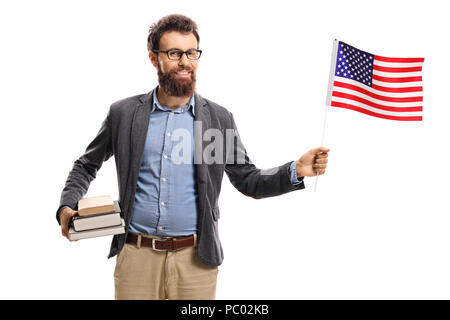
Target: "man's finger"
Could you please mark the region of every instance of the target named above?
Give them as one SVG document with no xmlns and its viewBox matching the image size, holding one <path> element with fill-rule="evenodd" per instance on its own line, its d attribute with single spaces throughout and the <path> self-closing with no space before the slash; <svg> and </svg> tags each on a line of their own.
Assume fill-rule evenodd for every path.
<svg viewBox="0 0 450 320">
<path fill-rule="evenodd" d="M 317 154 L 316 157 L 318 159 L 326 158 L 328 157 L 328 153 L 319 153 L 321 154 Z"/>
</svg>

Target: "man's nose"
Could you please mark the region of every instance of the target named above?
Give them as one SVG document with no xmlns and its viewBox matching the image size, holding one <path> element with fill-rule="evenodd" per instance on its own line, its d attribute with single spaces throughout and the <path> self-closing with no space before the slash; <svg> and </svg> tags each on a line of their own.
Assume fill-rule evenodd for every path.
<svg viewBox="0 0 450 320">
<path fill-rule="evenodd" d="M 187 57 L 187 52 L 183 52 L 179 61 L 179 65 L 186 65 L 189 61 Z"/>
</svg>

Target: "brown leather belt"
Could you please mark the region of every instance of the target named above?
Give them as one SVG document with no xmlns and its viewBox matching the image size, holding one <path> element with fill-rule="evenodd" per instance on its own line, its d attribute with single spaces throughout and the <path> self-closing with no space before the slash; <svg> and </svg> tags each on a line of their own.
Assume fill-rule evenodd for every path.
<svg viewBox="0 0 450 320">
<path fill-rule="evenodd" d="M 186 247 L 194 245 L 194 235 L 189 236 L 173 237 L 172 238 L 166 239 L 150 238 L 141 236 L 141 241 L 140 245 L 144 247 L 149 247 L 155 250 L 160 251 L 172 251 Z M 126 243 L 136 245 L 138 245 L 138 240 L 139 236 L 137 234 L 129 233 L 126 240 Z"/>
</svg>

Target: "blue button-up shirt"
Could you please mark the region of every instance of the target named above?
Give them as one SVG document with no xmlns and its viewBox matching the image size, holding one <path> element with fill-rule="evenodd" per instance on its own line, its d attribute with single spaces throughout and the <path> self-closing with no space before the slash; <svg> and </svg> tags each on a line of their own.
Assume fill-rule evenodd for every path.
<svg viewBox="0 0 450 320">
<path fill-rule="evenodd" d="M 153 105 L 139 175 L 129 231 L 142 234 L 169 236 L 189 235 L 197 232 L 197 190 L 194 167 L 194 132 L 195 100 L 193 95 L 187 104 L 174 110 L 160 104 L 157 98 L 157 89 L 153 93 Z M 302 182 L 296 178 L 295 161 L 293 161 L 290 168 L 292 185 Z M 184 134 L 189 133 L 190 137 L 177 134 L 177 129 L 183 129 Z M 178 159 L 171 159 L 173 150 Z M 193 152 L 182 153 L 189 150 Z"/>
<path fill-rule="evenodd" d="M 143 234 L 180 236 L 192 234 L 197 231 L 197 192 L 194 167 L 194 134 L 195 99 L 193 95 L 187 104 L 174 110 L 160 104 L 157 98 L 157 90 L 155 89 L 153 95 L 154 102 L 152 107 L 149 126 L 146 139 L 138 180 L 130 227 L 129 231 Z M 190 138 L 182 135 L 178 137 L 176 129 L 184 129 L 182 133 L 189 133 Z M 182 152 L 192 150 L 191 154 L 180 154 L 176 151 L 182 146 Z M 171 160 L 172 152 L 183 159 Z M 191 146 L 185 146 L 187 142 Z"/>
</svg>

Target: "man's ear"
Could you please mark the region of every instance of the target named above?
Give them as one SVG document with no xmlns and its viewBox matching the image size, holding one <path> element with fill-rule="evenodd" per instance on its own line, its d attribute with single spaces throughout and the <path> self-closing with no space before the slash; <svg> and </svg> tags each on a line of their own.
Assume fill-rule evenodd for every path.
<svg viewBox="0 0 450 320">
<path fill-rule="evenodd" d="M 157 56 L 153 51 L 149 51 L 149 58 L 152 64 L 156 69 L 157 66 L 157 61 L 158 57 Z"/>
</svg>

